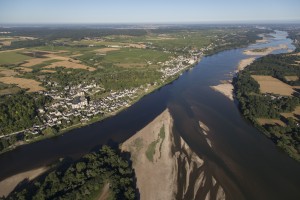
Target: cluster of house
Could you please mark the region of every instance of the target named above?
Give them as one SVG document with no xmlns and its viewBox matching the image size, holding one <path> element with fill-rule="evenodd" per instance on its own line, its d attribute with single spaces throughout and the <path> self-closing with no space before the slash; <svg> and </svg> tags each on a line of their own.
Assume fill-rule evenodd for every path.
<svg viewBox="0 0 300 200">
<path fill-rule="evenodd" d="M 170 77 L 177 75 L 184 70 L 192 65 L 193 65 L 198 62 L 201 56 L 203 55 L 202 52 L 196 54 L 194 53 L 190 56 L 189 57 L 179 56 L 169 61 L 164 62 L 162 65 L 163 66 L 167 66 L 160 69 L 160 71 L 163 75 L 162 76 L 162 80 L 165 80 Z M 171 66 L 173 67 L 170 67 Z"/>
<path fill-rule="evenodd" d="M 59 126 L 63 124 L 68 124 L 75 120 L 82 122 L 88 121 L 95 116 L 100 115 L 106 115 L 120 109 L 120 108 L 129 106 L 133 99 L 135 99 L 141 90 L 147 91 L 151 85 L 142 86 L 138 88 L 128 89 L 120 91 L 113 91 L 101 98 L 93 99 L 88 99 L 98 93 L 105 89 L 93 82 L 89 84 L 85 83 L 73 86 L 67 86 L 62 89 L 57 82 L 48 82 L 47 85 L 52 87 L 49 91 L 42 92 L 45 96 L 50 96 L 53 100 L 51 104 L 42 109 L 39 109 L 39 115 L 43 121 L 43 125 L 35 125 L 29 130 L 33 134 L 37 134 L 47 127 Z M 163 73 L 161 79 L 163 82 L 168 78 L 177 75 L 190 66 L 198 62 L 206 49 L 201 49 L 200 51 L 190 50 L 188 56 L 179 56 L 163 63 L 159 63 L 163 68 L 159 71 Z"/>
<path fill-rule="evenodd" d="M 43 125 L 35 125 L 31 128 L 26 131 L 34 134 L 38 134 L 42 132 L 46 127 L 50 127 L 59 126 L 63 124 L 69 124 L 76 118 L 81 122 L 86 122 L 95 116 L 100 115 L 106 115 L 110 113 L 114 112 L 124 107 L 128 107 L 133 99 L 137 97 L 137 94 L 141 88 L 126 89 L 121 91 L 112 91 L 107 95 L 99 99 L 94 100 L 87 98 L 90 96 L 103 90 L 103 88 L 95 83 L 89 84 L 87 85 L 81 84 L 74 86 L 67 86 L 61 92 L 54 88 L 59 87 L 57 83 L 51 82 L 47 84 L 57 87 L 53 87 L 50 91 L 42 92 L 44 95 L 49 96 L 53 99 L 52 103 L 44 108 L 38 110 L 40 116 L 43 121 Z"/>
</svg>

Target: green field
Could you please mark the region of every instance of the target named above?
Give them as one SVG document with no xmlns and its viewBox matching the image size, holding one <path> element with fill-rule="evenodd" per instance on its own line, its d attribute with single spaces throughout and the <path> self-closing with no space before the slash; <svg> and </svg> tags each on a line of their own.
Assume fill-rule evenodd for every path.
<svg viewBox="0 0 300 200">
<path fill-rule="evenodd" d="M 25 61 L 26 60 L 31 58 L 31 57 L 24 55 L 21 54 L 17 52 L 13 52 L 14 51 L 10 52 L 0 52 L 0 64 L 13 64 Z"/>
<path fill-rule="evenodd" d="M 144 49 L 137 49 L 125 48 L 118 51 L 114 51 L 110 52 L 105 56 L 104 55 L 103 63 L 122 64 L 133 64 L 131 65 L 141 64 L 146 65 L 148 61 L 149 61 L 154 64 L 158 62 L 163 62 L 167 60 L 171 57 L 171 53 L 166 53 L 159 51 Z"/>
</svg>

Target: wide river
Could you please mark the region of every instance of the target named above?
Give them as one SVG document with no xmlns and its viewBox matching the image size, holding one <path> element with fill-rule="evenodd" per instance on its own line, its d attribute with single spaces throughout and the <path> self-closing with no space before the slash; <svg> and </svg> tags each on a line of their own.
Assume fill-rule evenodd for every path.
<svg viewBox="0 0 300 200">
<path fill-rule="evenodd" d="M 19 147 L 12 151 L 0 155 L 0 180 L 15 174 L 49 164 L 62 157 L 70 157 L 77 158 L 99 145 L 107 143 L 116 144 L 124 141 L 146 125 L 168 107 L 174 119 L 174 126 L 173 130 L 181 135 L 195 152 L 202 158 L 210 172 L 222 186 L 230 199 L 300 199 L 300 164 L 290 158 L 241 116 L 238 110 L 236 102 L 231 101 L 221 94 L 212 90 L 210 86 L 219 84 L 220 80 L 231 80 L 230 75 L 237 67 L 240 60 L 250 57 L 243 54 L 244 48 L 226 51 L 204 58 L 193 68 L 185 73 L 172 83 L 146 96 L 129 108 L 115 116 L 88 126 L 74 130 L 58 137 Z M 277 31 L 272 37 L 268 38 L 268 42 L 251 45 L 247 48 L 258 48 L 274 46 L 281 44 L 287 44 L 290 50 L 294 49 L 291 40 L 286 38 L 286 32 Z M 199 127 L 199 121 L 203 122 L 211 129 L 206 137 Z M 207 144 L 205 137 L 210 139 L 212 147 Z M 286 52 L 286 50 L 276 50 L 274 53 Z"/>
</svg>

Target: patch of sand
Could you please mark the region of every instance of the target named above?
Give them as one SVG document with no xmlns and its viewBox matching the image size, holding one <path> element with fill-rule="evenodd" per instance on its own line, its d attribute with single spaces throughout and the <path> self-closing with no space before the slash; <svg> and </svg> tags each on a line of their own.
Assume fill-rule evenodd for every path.
<svg viewBox="0 0 300 200">
<path fill-rule="evenodd" d="M 210 194 L 216 185 L 211 180 L 215 178 L 205 172 L 204 161 L 193 152 L 183 138 L 173 133 L 172 134 L 173 120 L 168 110 L 167 109 L 145 127 L 130 138 L 121 145 L 121 150 L 130 153 L 137 180 L 137 184 L 140 194 L 140 199 L 146 200 L 161 199 L 188 199 L 195 199 L 200 194 L 205 196 Z M 157 141 L 152 161 L 149 160 L 146 155 L 147 150 L 152 143 Z M 218 191 L 213 195 L 223 197 L 219 199 L 225 199 L 225 195 L 224 191 L 220 185 L 218 185 Z M 160 139 L 160 131 L 163 126 L 165 133 L 164 139 Z M 204 124 L 200 123 L 206 130 L 210 130 Z M 210 144 L 209 140 L 206 141 Z"/>
<path fill-rule="evenodd" d="M 203 128 L 203 130 L 208 132 L 210 130 L 207 125 L 200 121 L 199 120 L 199 125 L 202 130 Z"/>
<path fill-rule="evenodd" d="M 231 100 L 233 101 L 234 100 L 233 96 L 233 92 L 234 88 L 232 84 L 230 83 L 222 83 L 224 84 L 220 84 L 216 86 L 211 86 L 211 88 L 223 94 Z"/>
<path fill-rule="evenodd" d="M 46 167 L 40 167 L 42 168 L 35 169 L 28 171 L 20 173 L 5 179 L 0 182 L 0 196 L 6 196 L 11 192 L 12 192 L 15 187 L 22 181 L 25 179 L 32 180 L 37 177 L 49 169 Z"/>
<path fill-rule="evenodd" d="M 101 192 L 101 194 L 99 198 L 97 199 L 100 200 L 107 200 L 109 198 L 109 194 L 110 190 L 109 191 L 110 185 L 109 183 L 106 183 L 103 188 Z"/>
<path fill-rule="evenodd" d="M 27 89 L 29 89 L 28 93 L 29 92 L 35 92 L 43 90 L 45 90 L 45 88 L 39 85 L 41 84 L 41 83 L 35 80 L 22 78 L 12 77 L 0 77 L 0 82 L 2 82 L 6 84 L 15 84 L 22 88 Z"/>
<path fill-rule="evenodd" d="M 260 92 L 263 93 L 271 93 L 286 96 L 292 96 L 292 94 L 296 92 L 293 88 L 293 87 L 271 76 L 255 75 L 251 75 L 252 79 L 253 78 L 259 83 L 260 87 Z"/>
<path fill-rule="evenodd" d="M 244 70 L 244 68 L 252 63 L 253 63 L 256 58 L 254 57 L 249 57 L 251 58 L 247 58 L 240 61 L 238 65 L 238 71 Z"/>
<path fill-rule="evenodd" d="M 285 79 L 288 81 L 295 81 L 299 80 L 299 77 L 297 76 L 285 76 Z"/>
<path fill-rule="evenodd" d="M 234 98 L 233 92 L 234 88 L 231 82 L 229 81 L 221 81 L 222 83 L 218 85 L 214 86 L 212 86 L 210 87 L 216 91 L 221 93 L 227 97 L 231 100 L 232 100 L 233 102 Z M 244 70 L 244 68 L 253 63 L 256 58 L 254 57 L 249 57 L 251 58 L 247 58 L 240 61 L 238 65 L 238 70 L 237 68 L 236 72 Z"/>
<path fill-rule="evenodd" d="M 169 146 L 171 146 L 172 141 L 170 137 L 170 129 L 173 122 L 168 111 L 165 111 L 155 119 L 149 124 L 124 143 L 123 143 L 121 147 L 122 151 L 131 152 L 131 157 L 137 178 L 137 185 L 140 191 L 140 198 L 145 200 L 150 199 L 174 199 L 173 192 L 173 185 L 175 182 L 175 178 L 173 172 L 172 173 L 173 163 L 172 158 L 169 151 Z M 164 125 L 165 131 L 165 138 L 163 142 L 156 145 L 154 157 L 153 162 L 149 161 L 146 155 L 146 151 L 151 143 L 158 139 L 160 130 Z M 163 169 L 158 171 L 158 168 Z M 159 149 L 160 145 L 162 147 Z"/>
<path fill-rule="evenodd" d="M 269 54 L 276 50 L 284 49 L 288 49 L 288 46 L 284 44 L 281 44 L 275 47 L 270 47 L 262 49 L 254 49 L 246 50 L 245 49 L 244 54 L 252 56 L 264 56 Z"/>
</svg>

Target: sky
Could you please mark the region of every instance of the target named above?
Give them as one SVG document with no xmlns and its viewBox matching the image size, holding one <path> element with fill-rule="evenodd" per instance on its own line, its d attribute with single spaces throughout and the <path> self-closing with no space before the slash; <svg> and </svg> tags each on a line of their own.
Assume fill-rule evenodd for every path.
<svg viewBox="0 0 300 200">
<path fill-rule="evenodd" d="M 287 21 L 300 22 L 300 0 L 146 0 L 54 0 L 0 0 L 0 23 L 5 24 L 15 24 L 32 23 L 40 24 L 91 23 L 182 23 L 239 22 L 266 22 Z"/>
</svg>

